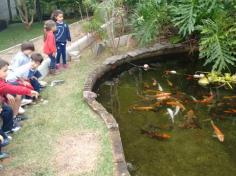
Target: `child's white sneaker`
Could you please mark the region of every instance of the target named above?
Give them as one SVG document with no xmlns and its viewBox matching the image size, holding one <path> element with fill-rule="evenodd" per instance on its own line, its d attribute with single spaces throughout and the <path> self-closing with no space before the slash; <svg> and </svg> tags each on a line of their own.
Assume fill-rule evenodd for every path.
<svg viewBox="0 0 236 176">
<path fill-rule="evenodd" d="M 24 114 L 25 113 L 25 109 L 24 109 L 21 107 L 20 106 L 18 113 L 19 114 Z"/>
<path fill-rule="evenodd" d="M 22 99 L 21 104 L 21 106 L 24 106 L 28 104 L 30 104 L 34 101 L 31 99 Z"/>
</svg>

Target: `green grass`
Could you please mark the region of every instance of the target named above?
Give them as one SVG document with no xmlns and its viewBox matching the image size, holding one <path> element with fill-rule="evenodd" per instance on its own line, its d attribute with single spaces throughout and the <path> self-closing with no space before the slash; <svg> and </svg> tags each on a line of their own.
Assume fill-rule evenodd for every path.
<svg viewBox="0 0 236 176">
<path fill-rule="evenodd" d="M 23 27 L 25 26 L 21 23 L 10 24 L 7 29 L 4 30 L 0 32 L 0 51 L 8 48 L 15 45 L 31 39 L 39 36 L 43 34 L 43 23 L 39 23 L 37 22 L 33 24 L 30 30 L 27 30 Z M 69 24 L 70 24 L 78 20 L 74 19 L 70 19 L 65 21 Z"/>
<path fill-rule="evenodd" d="M 52 162 L 51 162 L 54 156 L 54 151 L 56 142 L 61 135 L 65 133 L 84 132 L 84 131 L 93 132 L 97 132 L 101 137 L 101 145 L 102 147 L 97 167 L 92 173 L 88 173 L 85 175 L 94 176 L 105 176 L 112 175 L 113 171 L 113 167 L 111 147 L 108 131 L 104 124 L 100 119 L 88 106 L 82 99 L 82 92 L 84 81 L 90 71 L 103 60 L 99 59 L 93 59 L 85 54 L 80 63 L 76 62 L 72 63 L 68 70 L 54 77 L 47 78 L 49 81 L 53 79 L 61 79 L 66 80 L 65 84 L 59 86 L 46 88 L 41 95 L 50 102 L 46 105 L 35 105 L 27 109 L 27 115 L 31 118 L 23 123 L 23 127 L 21 131 L 13 136 L 13 140 L 9 146 L 5 150 L 10 153 L 11 159 L 3 163 L 3 164 L 7 172 L 15 172 L 19 174 L 18 170 L 25 170 L 31 174 L 29 175 L 52 176 L 56 175 Z"/>
</svg>

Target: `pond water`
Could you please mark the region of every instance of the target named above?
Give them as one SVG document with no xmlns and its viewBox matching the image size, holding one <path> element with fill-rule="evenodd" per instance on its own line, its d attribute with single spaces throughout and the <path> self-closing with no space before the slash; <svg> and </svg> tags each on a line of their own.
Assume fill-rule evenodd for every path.
<svg viewBox="0 0 236 176">
<path fill-rule="evenodd" d="M 198 85 L 197 80 L 188 75 L 193 75 L 198 68 L 197 64 L 185 60 L 171 61 L 163 61 L 153 64 L 152 69 L 145 71 L 141 68 L 134 67 L 129 70 L 124 72 L 110 81 L 106 81 L 100 85 L 97 91 L 99 95 L 97 99 L 116 119 L 119 124 L 122 142 L 126 159 L 131 170 L 130 173 L 135 176 L 235 176 L 236 174 L 236 110 L 236 91 L 223 88 L 205 88 Z M 214 130 L 211 123 L 211 119 L 215 125 L 224 135 L 224 142 L 220 142 L 218 138 L 214 135 Z M 167 74 L 166 70 L 174 70 L 179 74 Z M 170 116 L 176 114 L 172 120 Z"/>
</svg>

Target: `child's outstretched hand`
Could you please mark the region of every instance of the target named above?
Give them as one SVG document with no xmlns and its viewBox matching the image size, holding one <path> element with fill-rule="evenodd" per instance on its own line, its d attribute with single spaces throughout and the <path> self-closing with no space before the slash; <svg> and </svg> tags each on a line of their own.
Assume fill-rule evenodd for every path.
<svg viewBox="0 0 236 176">
<path fill-rule="evenodd" d="M 38 98 L 39 94 L 38 92 L 32 90 L 31 92 L 31 96 L 37 98 Z"/>
<path fill-rule="evenodd" d="M 13 95 L 7 94 L 6 97 L 9 103 L 14 104 L 15 102 L 15 97 Z"/>
<path fill-rule="evenodd" d="M 30 83 L 26 81 L 22 81 L 22 84 L 25 86 L 31 86 L 31 84 Z"/>
<path fill-rule="evenodd" d="M 0 145 L 4 140 L 4 139 L 0 134 Z"/>
</svg>

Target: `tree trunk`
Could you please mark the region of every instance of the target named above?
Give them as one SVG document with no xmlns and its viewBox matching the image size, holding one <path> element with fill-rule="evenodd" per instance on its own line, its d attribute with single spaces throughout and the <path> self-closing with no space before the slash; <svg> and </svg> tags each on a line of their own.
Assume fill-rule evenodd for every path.
<svg viewBox="0 0 236 176">
<path fill-rule="evenodd" d="M 36 0 L 36 13 L 39 21 L 42 22 L 42 14 L 41 9 L 40 0 Z"/>
<path fill-rule="evenodd" d="M 10 0 L 7 0 L 8 8 L 9 15 L 10 23 L 12 20 L 12 16 L 11 5 Z"/>
<path fill-rule="evenodd" d="M 25 0 L 21 0 L 21 3 L 17 3 L 17 8 L 19 12 L 19 15 L 23 24 L 24 24 L 26 29 L 29 30 L 33 22 L 36 9 L 36 1 L 34 0 L 33 3 L 33 10 L 31 14 L 29 10 L 27 7 L 26 1 Z"/>
</svg>

